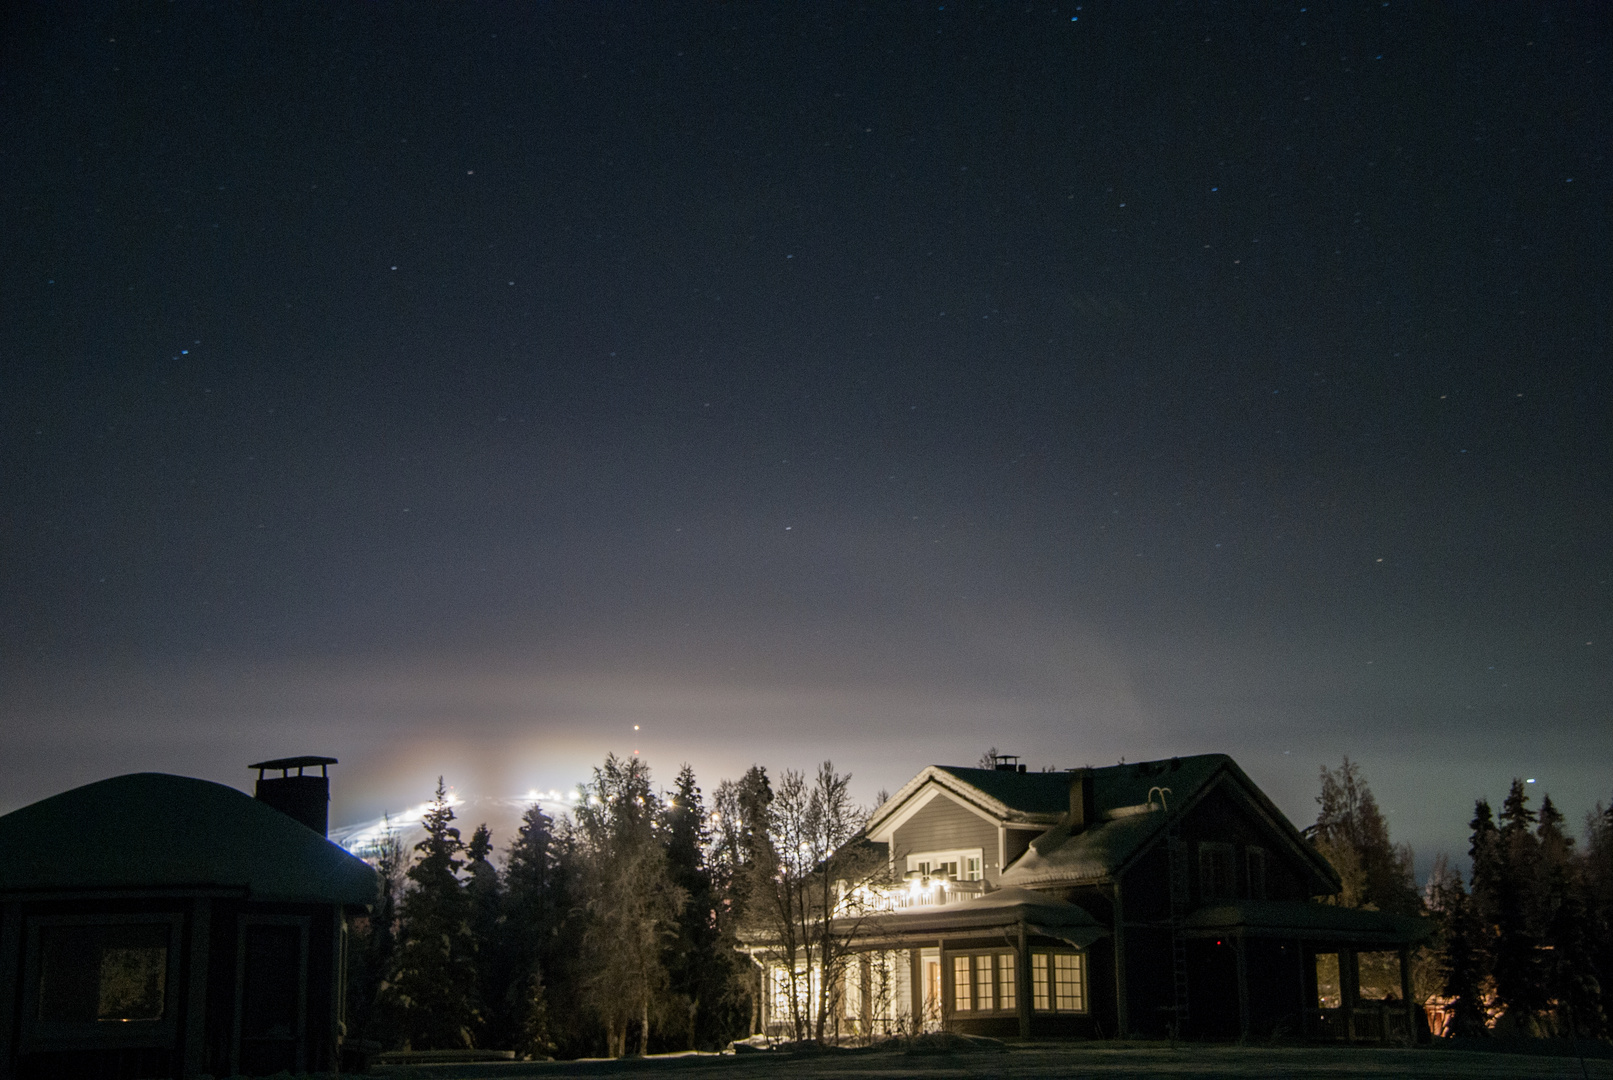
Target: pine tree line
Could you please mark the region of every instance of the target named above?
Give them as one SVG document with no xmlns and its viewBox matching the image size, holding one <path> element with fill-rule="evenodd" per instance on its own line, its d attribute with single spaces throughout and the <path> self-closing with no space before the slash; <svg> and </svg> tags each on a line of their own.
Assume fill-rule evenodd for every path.
<svg viewBox="0 0 1613 1080">
<path fill-rule="evenodd" d="M 1613 976 L 1613 807 L 1598 806 L 1587 819 L 1583 848 L 1564 829 L 1564 818 L 1547 794 L 1532 811 L 1525 781 L 1514 779 L 1497 820 L 1488 800 L 1478 799 L 1469 828 L 1471 869 L 1468 882 L 1441 857 L 1423 891 L 1415 886 L 1410 849 L 1390 842 L 1388 827 L 1358 767 L 1346 758 L 1339 770 L 1322 769 L 1319 819 L 1306 833 L 1339 874 L 1344 887 L 1332 903 L 1432 918 L 1436 930 L 1429 945 L 1417 952 L 1412 975 L 1416 997 L 1450 1012 L 1449 1034 L 1610 1038 L 1607 991 Z"/>
<path fill-rule="evenodd" d="M 409 854 L 391 833 L 373 856 L 381 886 L 370 917 L 355 927 L 349 968 L 349 1035 L 383 1049 L 513 1048 L 521 1057 L 613 1056 L 692 1049 L 718 1049 L 753 1030 L 759 986 L 736 937 L 753 904 L 776 878 L 778 818 L 769 777 L 760 766 L 718 788 L 710 814 L 691 767 L 683 766 L 670 792 L 658 792 L 642 759 L 610 756 L 595 770 L 568 818 L 555 819 L 533 804 L 497 865 L 493 838 L 484 824 L 464 842 L 441 779 L 424 821 L 426 836 Z M 861 820 L 840 806 L 841 827 Z M 825 766 L 842 796 L 846 779 Z"/>
</svg>

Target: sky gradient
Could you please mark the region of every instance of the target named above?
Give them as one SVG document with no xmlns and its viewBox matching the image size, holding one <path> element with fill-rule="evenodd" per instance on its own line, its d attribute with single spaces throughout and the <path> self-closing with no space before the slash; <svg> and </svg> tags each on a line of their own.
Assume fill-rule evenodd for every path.
<svg viewBox="0 0 1613 1080">
<path fill-rule="evenodd" d="M 1318 765 L 1360 759 L 1400 841 L 1459 856 L 1473 799 L 1533 776 L 1572 817 L 1613 795 L 1613 546 L 1610 339 L 1610 21 L 1598 5 L 1547 4 L 1441 13 L 1378 0 L 1240 12 L 1216 4 L 664 4 L 10 6 L 0 38 L 0 497 L 0 812 L 100 776 L 153 768 L 248 784 L 247 762 L 294 752 L 336 755 L 334 821 L 419 802 L 441 772 L 466 795 L 570 787 L 608 752 L 645 754 L 663 782 L 687 759 L 708 788 L 757 761 L 775 771 L 833 758 L 866 801 L 933 762 L 970 764 L 992 744 L 1040 769 L 1212 751 L 1231 753 L 1301 825 L 1313 818 Z"/>
</svg>

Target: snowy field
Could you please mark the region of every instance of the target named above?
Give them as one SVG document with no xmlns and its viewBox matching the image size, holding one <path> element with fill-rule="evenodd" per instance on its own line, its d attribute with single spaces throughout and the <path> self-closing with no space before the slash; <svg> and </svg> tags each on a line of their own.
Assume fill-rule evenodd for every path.
<svg viewBox="0 0 1613 1080">
<path fill-rule="evenodd" d="M 676 1080 L 826 1080 L 831 1077 L 865 1077 L 871 1079 L 981 1077 L 1007 1080 L 1092 1077 L 1104 1080 L 1141 1080 L 1145 1078 L 1294 1078 L 1387 1077 L 1504 1080 L 1613 1078 L 1613 1061 L 1601 1057 L 1577 1058 L 1429 1049 L 1307 1048 L 1247 1048 L 1212 1046 L 1079 1046 L 1031 1043 L 1012 1046 L 1004 1052 L 915 1055 L 892 1052 L 829 1053 L 802 1057 L 769 1053 L 656 1057 L 634 1060 L 442 1066 L 395 1066 L 376 1069 L 376 1076 L 491 1080 L 508 1077 L 576 1078 L 622 1076 Z"/>
</svg>

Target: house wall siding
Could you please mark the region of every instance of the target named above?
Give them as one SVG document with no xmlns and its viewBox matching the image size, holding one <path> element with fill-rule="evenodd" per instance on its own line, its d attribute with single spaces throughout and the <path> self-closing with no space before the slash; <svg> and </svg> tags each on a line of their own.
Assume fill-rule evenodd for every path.
<svg viewBox="0 0 1613 1080">
<path fill-rule="evenodd" d="M 995 880 L 1001 870 L 998 864 L 998 830 L 994 825 L 944 795 L 938 795 L 895 831 L 892 844 L 892 854 L 899 871 L 905 867 L 906 855 L 917 852 L 980 848 L 982 852 L 982 873 L 989 880 Z"/>
</svg>

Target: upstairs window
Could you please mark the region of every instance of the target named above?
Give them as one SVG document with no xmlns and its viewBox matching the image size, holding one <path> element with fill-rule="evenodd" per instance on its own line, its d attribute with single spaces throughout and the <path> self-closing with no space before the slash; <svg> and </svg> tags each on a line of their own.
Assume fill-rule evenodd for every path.
<svg viewBox="0 0 1613 1080">
<path fill-rule="evenodd" d="M 907 856 L 907 871 L 916 871 L 929 877 L 946 878 L 962 881 L 977 881 L 982 879 L 983 852 L 979 849 L 914 853 Z"/>
<path fill-rule="evenodd" d="M 1248 898 L 1254 900 L 1264 900 L 1268 898 L 1266 868 L 1266 851 L 1258 847 L 1249 847 L 1246 851 L 1246 861 Z"/>
<path fill-rule="evenodd" d="M 1234 845 L 1223 843 L 1201 842 L 1199 846 L 1199 866 L 1201 895 L 1204 900 L 1221 899 L 1234 899 L 1238 896 L 1234 874 Z"/>
</svg>

